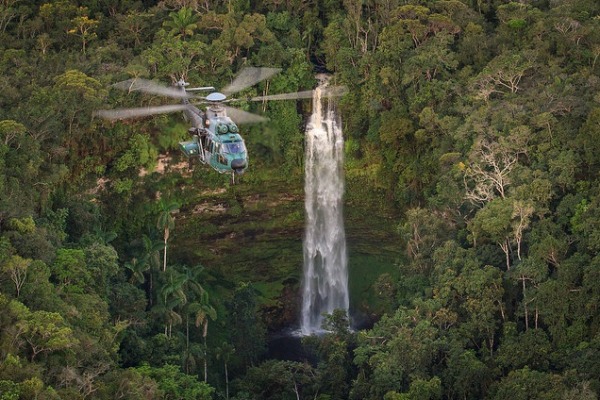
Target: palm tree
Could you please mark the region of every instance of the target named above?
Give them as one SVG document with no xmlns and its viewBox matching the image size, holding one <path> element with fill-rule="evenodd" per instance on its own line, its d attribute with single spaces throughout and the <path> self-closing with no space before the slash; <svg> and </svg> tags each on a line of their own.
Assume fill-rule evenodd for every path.
<svg viewBox="0 0 600 400">
<path fill-rule="evenodd" d="M 180 314 L 175 310 L 180 303 L 181 303 L 181 299 L 177 298 L 167 298 L 166 301 L 162 299 L 152 308 L 152 312 L 160 317 L 164 323 L 164 335 L 170 338 L 172 337 L 172 326 L 182 323 L 182 318 Z"/>
<path fill-rule="evenodd" d="M 224 363 L 224 367 L 226 387 L 226 400 L 229 400 L 229 387 L 228 368 L 228 364 L 231 357 L 235 352 L 235 348 L 230 343 L 224 342 L 220 347 L 216 348 L 216 355 L 217 359 L 222 359 Z"/>
<path fill-rule="evenodd" d="M 208 293 L 204 291 L 202 294 L 201 298 L 195 313 L 195 323 L 196 327 L 202 326 L 202 333 L 204 345 L 204 349 L 208 349 L 206 344 L 207 340 L 208 326 L 209 319 L 213 321 L 217 319 L 217 315 L 216 311 L 209 303 L 209 298 Z M 204 361 L 204 381 L 207 382 L 207 357 L 205 354 Z"/>
<path fill-rule="evenodd" d="M 160 270 L 160 251 L 164 249 L 165 245 L 163 242 L 156 239 L 152 239 L 144 234 L 142 240 L 143 250 L 142 257 L 144 261 L 148 266 L 147 270 L 149 279 L 146 291 L 149 301 L 150 306 L 152 306 L 154 297 L 154 272 Z"/>
<path fill-rule="evenodd" d="M 205 291 L 199 282 L 199 277 L 204 269 L 200 264 L 194 268 L 190 268 L 186 266 L 183 266 L 182 280 L 183 278 L 182 287 L 187 295 L 196 296 L 201 298 Z M 200 304 L 196 302 L 190 302 L 185 310 L 186 320 L 186 351 L 189 351 L 189 315 L 195 315 Z"/>
<path fill-rule="evenodd" d="M 135 257 L 133 257 L 130 262 L 126 263 L 124 267 L 131 271 L 130 283 L 134 283 L 143 284 L 145 280 L 144 272 L 148 270 L 150 265 L 146 262 L 144 258 L 139 259 Z"/>
<path fill-rule="evenodd" d="M 157 221 L 157 228 L 163 231 L 164 248 L 163 267 L 163 271 L 166 271 L 167 261 L 167 244 L 171 230 L 174 229 L 175 222 L 174 218 L 172 214 L 178 211 L 179 205 L 175 202 L 168 202 L 161 200 L 160 203 L 161 208 L 161 212 Z"/>
<path fill-rule="evenodd" d="M 172 337 L 172 326 L 182 322 L 182 316 L 174 310 L 179 306 L 185 305 L 188 299 L 183 289 L 183 285 L 185 280 L 184 276 L 175 270 L 170 270 L 160 290 L 160 296 L 157 311 L 162 314 L 165 321 L 165 336 Z"/>
<path fill-rule="evenodd" d="M 198 17 L 191 8 L 187 7 L 183 7 L 177 12 L 173 12 L 170 14 L 171 20 L 165 21 L 163 25 L 167 28 L 170 28 L 170 33 L 175 36 L 181 36 L 185 40 L 186 36 L 193 36 L 195 31 L 198 27 L 197 23 Z"/>
<path fill-rule="evenodd" d="M 149 305 L 152 306 L 154 297 L 153 291 L 154 279 L 154 272 L 160 269 L 160 252 L 164 247 L 164 242 L 154 240 L 143 234 L 141 241 L 141 247 L 136 252 L 137 256 L 132 258 L 130 262 L 126 263 L 124 267 L 131 271 L 130 283 L 135 284 L 143 285 L 149 301 Z M 140 241 L 136 241 L 138 247 Z"/>
<path fill-rule="evenodd" d="M 182 267 L 183 287 L 186 292 L 200 296 L 205 292 L 205 291 L 201 284 L 199 283 L 201 274 L 204 272 L 204 267 L 200 265 L 195 266 L 197 267 L 192 268 L 185 266 Z"/>
</svg>

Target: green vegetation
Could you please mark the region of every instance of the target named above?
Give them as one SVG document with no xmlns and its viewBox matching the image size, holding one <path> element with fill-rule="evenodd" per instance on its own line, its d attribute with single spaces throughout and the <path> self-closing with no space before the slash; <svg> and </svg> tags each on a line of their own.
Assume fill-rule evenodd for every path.
<svg viewBox="0 0 600 400">
<path fill-rule="evenodd" d="M 3 0 L 0 7 L 0 399 L 465 399 L 596 399 L 600 393 L 600 181 L 600 3 L 594 0 L 399 0 L 63 1 Z M 266 113 L 271 123 L 242 128 L 250 153 L 250 168 L 239 185 L 230 186 L 229 179 L 199 165 L 190 169 L 177 151 L 177 142 L 188 133 L 178 114 L 109 123 L 93 116 L 96 109 L 165 104 L 158 97 L 118 93 L 109 85 L 135 76 L 169 83 L 183 77 L 194 85 L 224 87 L 244 65 L 281 67 L 282 73 L 242 93 L 249 96 L 312 89 L 315 64 L 332 72 L 335 82 L 350 89 L 340 102 L 346 140 L 346 219 L 354 313 L 369 324 L 368 330 L 348 331 L 348 316 L 338 311 L 327 317 L 328 334 L 305 340 L 310 362 L 266 359 L 268 333 L 296 323 L 302 259 L 303 209 L 303 120 L 310 111 L 310 101 L 243 105 L 247 110 Z"/>
</svg>

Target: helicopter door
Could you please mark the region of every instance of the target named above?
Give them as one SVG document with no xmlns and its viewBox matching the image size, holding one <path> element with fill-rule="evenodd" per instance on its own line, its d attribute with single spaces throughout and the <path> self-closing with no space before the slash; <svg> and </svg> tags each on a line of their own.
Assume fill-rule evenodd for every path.
<svg viewBox="0 0 600 400">
<path fill-rule="evenodd" d="M 209 156 L 208 156 L 210 141 L 209 141 L 207 136 L 205 135 L 201 135 L 199 140 L 200 144 L 200 158 L 203 163 L 206 163 Z"/>
<path fill-rule="evenodd" d="M 219 142 L 216 146 L 217 159 L 218 163 L 219 163 L 226 166 L 227 165 L 227 161 L 222 152 L 222 146 Z"/>
<path fill-rule="evenodd" d="M 208 139 L 207 142 L 206 150 L 207 152 L 206 157 L 207 159 L 211 159 L 213 154 L 214 154 L 214 143 L 212 140 Z"/>
</svg>

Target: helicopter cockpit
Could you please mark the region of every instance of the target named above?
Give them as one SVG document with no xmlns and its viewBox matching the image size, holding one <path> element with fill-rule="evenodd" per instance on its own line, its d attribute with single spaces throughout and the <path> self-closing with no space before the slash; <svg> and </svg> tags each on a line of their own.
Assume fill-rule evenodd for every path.
<svg viewBox="0 0 600 400">
<path fill-rule="evenodd" d="M 227 142 L 227 141 L 223 143 L 223 151 L 224 153 L 233 154 L 243 154 L 246 152 L 246 148 L 244 142 L 240 140 L 240 141 L 231 142 Z"/>
</svg>

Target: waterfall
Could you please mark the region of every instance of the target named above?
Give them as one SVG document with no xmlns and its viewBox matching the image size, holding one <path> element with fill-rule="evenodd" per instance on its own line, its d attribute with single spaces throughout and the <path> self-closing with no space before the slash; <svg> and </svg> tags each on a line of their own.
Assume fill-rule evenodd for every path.
<svg viewBox="0 0 600 400">
<path fill-rule="evenodd" d="M 343 164 L 344 146 L 340 120 L 336 115 L 332 102 L 322 98 L 322 90 L 327 84 L 323 82 L 315 91 L 313 102 L 313 112 L 306 131 L 305 170 L 305 198 L 306 224 L 304 242 L 304 274 L 302 294 L 303 296 L 301 322 L 301 331 L 304 336 L 323 330 L 321 326 L 323 313 L 331 314 L 336 308 L 348 311 L 349 305 L 347 259 L 346 243 L 343 216 L 343 204 L 344 182 Z"/>
</svg>

